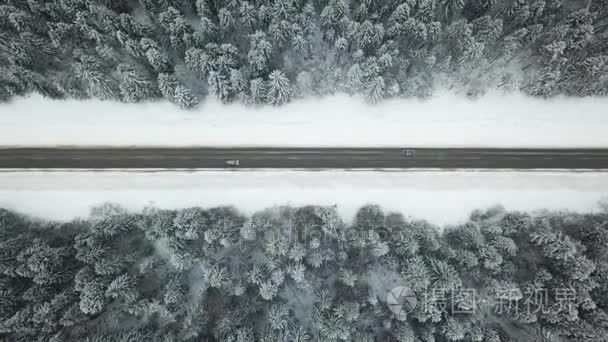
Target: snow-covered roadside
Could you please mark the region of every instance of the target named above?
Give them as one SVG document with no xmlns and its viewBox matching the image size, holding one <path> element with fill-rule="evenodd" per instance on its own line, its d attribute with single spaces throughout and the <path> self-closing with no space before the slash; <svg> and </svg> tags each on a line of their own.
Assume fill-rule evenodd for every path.
<svg viewBox="0 0 608 342">
<path fill-rule="evenodd" d="M 372 146 L 511 147 L 608 147 L 608 141 L 608 98 L 561 98 L 546 100 L 513 95 L 490 94 L 475 101 L 443 93 L 426 102 L 415 100 L 394 100 L 371 106 L 356 98 L 340 95 L 317 99 L 299 101 L 278 107 L 246 107 L 238 104 L 224 105 L 210 101 L 191 111 L 185 112 L 168 103 L 125 104 L 95 100 L 81 101 L 54 101 L 35 96 L 17 99 L 0 107 L 0 146 L 110 145 L 169 146 Z"/>
<path fill-rule="evenodd" d="M 297 171 L 266 171 L 232 172 L 228 171 L 136 172 L 123 171 L 91 172 L 70 171 L 0 172 L 0 206 L 46 218 L 66 220 L 79 216 L 86 216 L 91 206 L 107 201 L 117 202 L 131 210 L 139 210 L 150 204 L 165 208 L 180 208 L 197 205 L 202 206 L 233 205 L 246 213 L 280 204 L 303 205 L 310 204 L 331 205 L 336 204 L 344 217 L 351 218 L 359 206 L 369 203 L 376 203 L 389 210 L 401 212 L 409 216 L 426 219 L 440 225 L 455 223 L 465 219 L 472 210 L 498 204 L 514 210 L 564 209 L 575 211 L 590 211 L 598 209 L 598 201 L 608 194 L 608 174 L 599 172 L 574 173 L 570 172 L 481 172 L 459 171 L 450 172 L 432 171 L 421 172 L 393 171 L 376 172 L 370 171 L 349 172 L 336 170 L 315 172 Z"/>
</svg>

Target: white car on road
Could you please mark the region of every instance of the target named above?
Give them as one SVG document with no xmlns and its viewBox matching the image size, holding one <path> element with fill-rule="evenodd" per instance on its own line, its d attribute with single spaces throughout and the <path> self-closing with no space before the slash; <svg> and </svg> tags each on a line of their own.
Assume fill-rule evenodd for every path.
<svg viewBox="0 0 608 342">
<path fill-rule="evenodd" d="M 416 151 L 412 149 L 405 149 L 401 151 L 402 156 L 403 156 L 407 158 L 415 158 L 416 156 Z"/>
</svg>

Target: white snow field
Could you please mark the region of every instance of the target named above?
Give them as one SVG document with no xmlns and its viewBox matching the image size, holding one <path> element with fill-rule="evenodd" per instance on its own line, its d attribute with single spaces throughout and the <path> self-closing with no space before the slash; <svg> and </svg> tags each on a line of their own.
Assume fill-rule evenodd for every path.
<svg viewBox="0 0 608 342">
<path fill-rule="evenodd" d="M 223 105 L 209 100 L 193 111 L 183 111 L 165 101 L 140 104 L 125 104 L 95 100 L 79 101 L 75 100 L 55 101 L 36 96 L 17 99 L 0 107 L 0 146 L 45 146 L 68 145 L 93 146 L 297 146 L 422 147 L 608 147 L 608 98 L 559 98 L 546 100 L 514 95 L 491 94 L 474 101 L 454 95 L 442 94 L 427 101 L 411 100 L 394 100 L 371 106 L 358 99 L 343 95 L 294 102 L 280 107 L 265 106 L 252 108 L 237 104 Z"/>
<path fill-rule="evenodd" d="M 137 211 L 148 205 L 164 208 L 182 208 L 190 206 L 204 206 L 232 205 L 248 214 L 260 209 L 283 204 L 298 205 L 337 205 L 340 212 L 347 220 L 353 217 L 357 209 L 364 204 L 375 203 L 388 210 L 400 212 L 409 217 L 422 218 L 439 225 L 454 224 L 466 219 L 472 210 L 500 204 L 508 209 L 533 211 L 541 209 L 583 211 L 599 210 L 598 202 L 608 193 L 608 173 L 594 172 L 538 172 L 455 171 L 451 172 L 431 171 L 321 171 L 317 172 L 262 170 L 258 171 L 158 171 L 154 172 L 114 171 L 94 172 L 72 171 L 34 171 L 0 172 L 0 206 L 40 217 L 58 220 L 67 220 L 88 215 L 90 207 L 108 201 L 121 204 L 130 210 Z"/>
</svg>

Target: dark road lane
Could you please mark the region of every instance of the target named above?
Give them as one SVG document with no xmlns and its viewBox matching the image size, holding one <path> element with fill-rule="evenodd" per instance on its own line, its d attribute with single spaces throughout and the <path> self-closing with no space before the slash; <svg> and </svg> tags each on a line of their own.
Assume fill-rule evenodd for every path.
<svg viewBox="0 0 608 342">
<path fill-rule="evenodd" d="M 404 155 L 406 149 L 396 148 L 14 148 L 0 149 L 0 168 L 34 168 L 38 169 L 63 168 L 89 169 L 126 168 L 277 168 L 309 168 L 313 169 L 326 168 L 352 169 L 363 168 L 444 168 L 498 169 L 506 168 L 525 169 L 608 169 L 608 149 L 530 149 L 412 148 L 409 156 Z M 238 166 L 228 165 L 238 160 Z"/>
</svg>

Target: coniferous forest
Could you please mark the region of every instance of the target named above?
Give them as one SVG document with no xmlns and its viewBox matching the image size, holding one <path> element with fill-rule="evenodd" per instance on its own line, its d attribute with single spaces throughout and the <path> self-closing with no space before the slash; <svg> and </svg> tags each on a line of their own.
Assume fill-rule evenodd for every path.
<svg viewBox="0 0 608 342">
<path fill-rule="evenodd" d="M 93 98 L 134 102 L 162 97 L 184 108 L 190 108 L 209 96 L 224 102 L 279 105 L 297 98 L 342 93 L 361 95 L 373 104 L 386 98 L 405 97 L 427 98 L 440 88 L 475 97 L 491 90 L 519 91 L 529 95 L 547 97 L 563 94 L 573 96 L 607 95 L 608 83 L 608 2 L 602 0 L 248 0 L 0 0 L 0 101 L 35 92 L 51 98 Z"/>
<path fill-rule="evenodd" d="M 172 209 L 149 208 L 133 214 L 115 205 L 107 204 L 93 209 L 89 217 L 68 222 L 50 222 L 24 216 L 7 210 L 0 211 L 0 339 L 4 341 L 400 341 L 608 341 L 608 210 L 592 213 L 546 212 L 536 213 L 508 212 L 499 207 L 473 212 L 465 223 L 439 229 L 428 222 L 407 218 L 372 205 L 362 206 L 348 225 L 338 214 L 335 207 L 275 207 L 246 216 L 232 207 Z M 395 311 L 386 294 L 398 284 L 410 288 L 418 301 L 411 311 Z"/>
<path fill-rule="evenodd" d="M 354 218 L 340 216 L 335 206 L 274 207 L 248 215 L 233 207 L 166 209 L 152 207 L 133 213 L 113 203 L 93 208 L 89 216 L 67 222 L 49 221 L 0 208 L 0 341 L 125 341 L 224 341 L 231 342 L 378 341 L 429 342 L 608 341 L 608 205 L 595 212 L 517 212 L 498 207 L 474 211 L 465 222 L 442 227 L 370 204 L 359 209 Z M 294 100 L 344 93 L 375 103 L 394 98 L 428 98 L 443 90 L 474 98 L 489 92 L 516 92 L 538 97 L 608 95 L 608 0 L 0 0 L 0 102 L 35 93 L 54 99 L 95 99 L 133 103 L 163 99 L 187 110 L 208 99 L 248 105 L 281 105 Z"/>
</svg>

